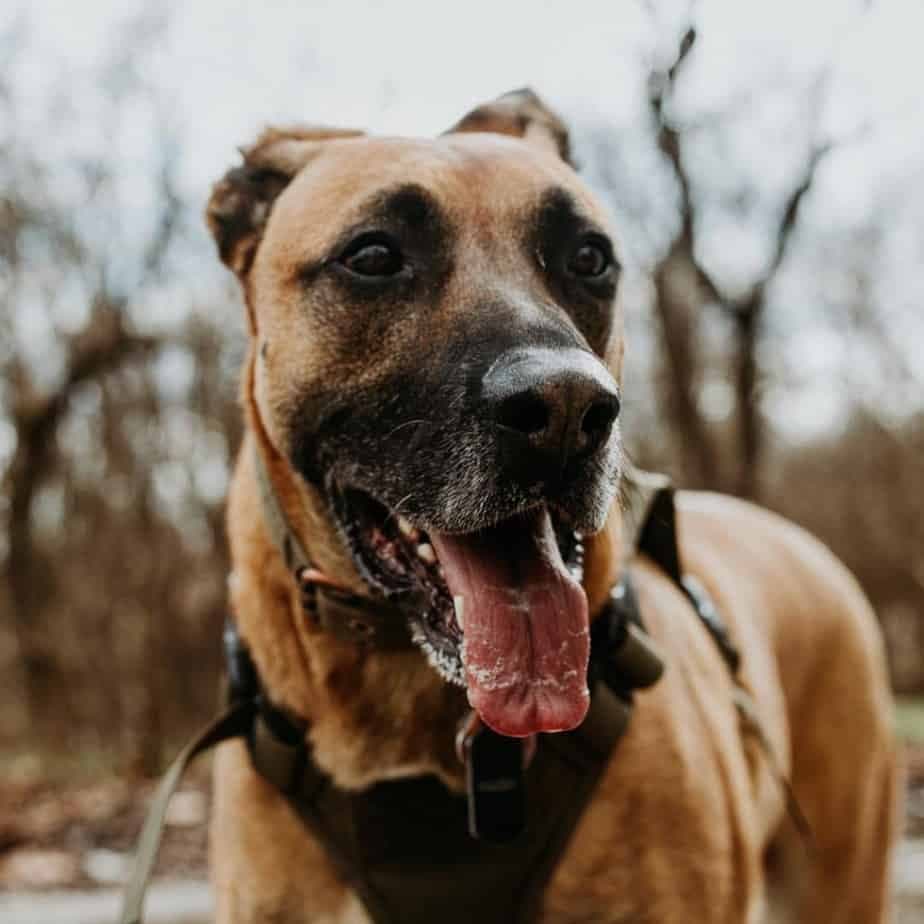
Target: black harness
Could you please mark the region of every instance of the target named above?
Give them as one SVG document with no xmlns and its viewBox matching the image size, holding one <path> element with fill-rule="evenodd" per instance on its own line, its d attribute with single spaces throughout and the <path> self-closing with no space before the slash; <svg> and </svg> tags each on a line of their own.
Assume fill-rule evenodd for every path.
<svg viewBox="0 0 924 924">
<path fill-rule="evenodd" d="M 653 685 L 662 673 L 662 661 L 645 630 L 628 569 L 592 625 L 588 682 L 592 702 L 585 722 L 572 732 L 541 736 L 528 768 L 522 739 L 508 738 L 476 724 L 464 738 L 466 794 L 453 793 L 433 776 L 383 782 L 357 793 L 340 790 L 316 764 L 306 739 L 306 724 L 273 704 L 263 689 L 250 655 L 230 622 L 224 634 L 230 693 L 228 711 L 183 751 L 161 784 L 142 833 L 121 919 L 122 924 L 140 923 L 145 888 L 154 862 L 167 803 L 185 767 L 198 753 L 228 738 L 245 738 L 255 769 L 276 787 L 313 835 L 323 843 L 338 872 L 357 893 L 375 924 L 471 924 L 506 924 L 535 921 L 543 890 L 628 724 L 635 691 Z M 657 564 L 686 595 L 735 676 L 740 658 L 704 588 L 681 571 L 672 488 L 663 485 L 654 492 L 638 534 L 637 550 Z M 378 632 L 384 648 L 397 630 L 388 628 L 365 597 L 359 605 L 336 588 L 332 589 L 309 591 L 316 614 L 320 595 L 327 623 L 339 622 L 342 635 L 367 640 Z M 283 551 L 298 580 L 317 589 L 317 581 L 305 581 L 307 561 L 294 563 L 290 545 Z M 374 628 L 355 630 L 349 622 Z"/>
</svg>

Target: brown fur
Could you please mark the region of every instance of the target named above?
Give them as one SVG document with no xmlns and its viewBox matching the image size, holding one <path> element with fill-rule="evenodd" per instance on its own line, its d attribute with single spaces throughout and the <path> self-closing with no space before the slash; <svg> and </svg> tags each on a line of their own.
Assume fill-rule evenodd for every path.
<svg viewBox="0 0 924 924">
<path fill-rule="evenodd" d="M 253 465 L 253 448 L 263 454 L 287 514 L 319 568 L 361 591 L 366 590 L 331 523 L 323 498 L 289 465 L 291 412 L 300 394 L 333 379 L 348 390 L 376 381 L 416 343 L 434 343 L 471 309 L 471 285 L 532 288 L 506 242 L 519 220 L 516 206 L 550 180 L 563 185 L 595 216 L 601 210 L 567 166 L 553 155 L 568 150 L 560 122 L 532 94 L 478 109 L 459 129 L 519 135 L 523 140 L 451 135 L 433 142 L 357 138 L 354 133 L 309 130 L 268 132 L 245 155 L 245 176 L 232 174 L 216 187 L 208 216 L 224 259 L 242 278 L 254 335 L 242 388 L 248 428 L 232 487 L 228 520 L 234 567 L 233 610 L 272 698 L 307 720 L 316 761 L 342 787 L 359 788 L 379 780 L 425 771 L 436 773 L 451 787 L 461 787 L 461 769 L 453 751 L 454 731 L 466 704 L 460 691 L 444 683 L 417 652 L 366 654 L 313 628 L 303 617 L 295 587 L 265 527 Z M 895 757 L 886 671 L 875 619 L 855 582 L 825 549 L 793 525 L 745 503 L 710 495 L 680 495 L 680 530 L 684 563 L 711 590 L 743 655 L 742 680 L 753 694 L 772 745 L 818 838 L 813 861 L 803 857 L 766 757 L 739 726 L 728 672 L 713 643 L 671 581 L 643 561 L 637 571 L 646 625 L 666 657 L 666 675 L 655 688 L 638 696 L 633 720 L 546 891 L 542 922 L 802 922 L 808 924 L 870 924 L 885 921 L 895 812 Z M 449 205 L 465 236 L 454 243 L 464 268 L 441 294 L 441 329 L 350 330 L 348 354 L 331 328 L 332 305 L 308 313 L 293 282 L 301 265 L 324 251 L 364 190 L 411 173 Z M 221 924 L 367 921 L 359 903 L 338 880 L 327 858 L 277 792 L 254 772 L 242 744 L 227 744 L 217 755 L 212 844 L 213 875 Z M 620 513 L 614 505 L 605 529 L 589 540 L 585 581 L 592 612 L 598 609 L 620 568 Z M 623 344 L 617 316 L 607 343 L 595 345 L 617 374 Z"/>
</svg>

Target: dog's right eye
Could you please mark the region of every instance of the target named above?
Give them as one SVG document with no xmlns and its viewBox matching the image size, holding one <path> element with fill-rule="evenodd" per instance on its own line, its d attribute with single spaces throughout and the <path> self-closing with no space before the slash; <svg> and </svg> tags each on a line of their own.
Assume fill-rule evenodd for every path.
<svg viewBox="0 0 924 924">
<path fill-rule="evenodd" d="M 404 267 L 404 259 L 399 249 L 390 241 L 378 236 L 371 237 L 362 236 L 350 244 L 338 260 L 341 265 L 355 275 L 368 278 L 387 278 L 397 275 Z"/>
</svg>

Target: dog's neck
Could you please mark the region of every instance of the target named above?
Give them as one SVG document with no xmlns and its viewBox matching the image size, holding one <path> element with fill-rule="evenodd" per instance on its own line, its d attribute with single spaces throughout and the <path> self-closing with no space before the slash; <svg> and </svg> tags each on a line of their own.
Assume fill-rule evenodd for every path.
<svg viewBox="0 0 924 924">
<path fill-rule="evenodd" d="M 463 689 L 444 682 L 417 648 L 404 651 L 371 651 L 330 635 L 306 619 L 299 590 L 268 527 L 260 497 L 254 453 L 259 453 L 285 516 L 316 567 L 340 583 L 365 595 L 369 593 L 334 527 L 321 494 L 303 481 L 271 444 L 245 384 L 248 427 L 232 483 L 228 512 L 234 573 L 232 603 L 235 620 L 252 653 L 263 683 L 275 703 L 307 720 L 316 762 L 343 787 L 358 788 L 383 779 L 428 772 L 436 774 L 454 788 L 462 787 L 462 770 L 454 751 L 455 732 L 468 707 Z M 603 532 L 586 541 L 584 584 L 592 614 L 600 609 L 619 572 L 618 515 L 613 514 Z"/>
</svg>

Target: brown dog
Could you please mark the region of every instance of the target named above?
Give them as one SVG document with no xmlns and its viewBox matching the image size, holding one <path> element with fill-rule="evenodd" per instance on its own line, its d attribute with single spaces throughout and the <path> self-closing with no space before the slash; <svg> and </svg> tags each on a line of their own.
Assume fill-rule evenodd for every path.
<svg viewBox="0 0 924 924">
<path fill-rule="evenodd" d="M 245 295 L 251 339 L 242 388 L 248 427 L 229 502 L 234 614 L 271 699 L 306 722 L 315 761 L 340 788 L 359 789 L 382 780 L 430 773 L 457 790 L 463 773 L 452 743 L 467 700 L 494 729 L 515 736 L 573 728 L 586 713 L 587 628 L 620 573 L 618 386 L 623 346 L 617 294 L 619 269 L 608 218 L 568 163 L 567 131 L 533 94 L 523 90 L 481 107 L 437 140 L 370 138 L 356 132 L 312 127 L 265 132 L 214 190 L 208 217 L 223 259 L 238 275 Z M 710 590 L 742 655 L 741 679 L 756 701 L 765 732 L 815 833 L 814 852 L 806 858 L 766 755 L 740 727 L 726 665 L 682 594 L 658 569 L 641 560 L 634 571 L 646 625 L 664 653 L 667 671 L 657 687 L 639 696 L 634 716 L 544 893 L 542 922 L 881 922 L 887 917 L 895 764 L 886 669 L 873 615 L 855 582 L 825 549 L 794 526 L 740 501 L 687 493 L 678 499 L 683 563 Z M 211 843 L 220 922 L 360 922 L 367 913 L 278 791 L 255 772 L 244 745 L 235 742 L 219 750 Z M 289 521 L 320 572 L 368 597 L 412 587 L 425 593 L 413 626 L 419 649 L 367 652 L 312 625 L 268 529 L 253 454 L 260 453 Z M 567 533 L 574 528 L 588 535 L 582 587 L 570 575 Z"/>
</svg>

